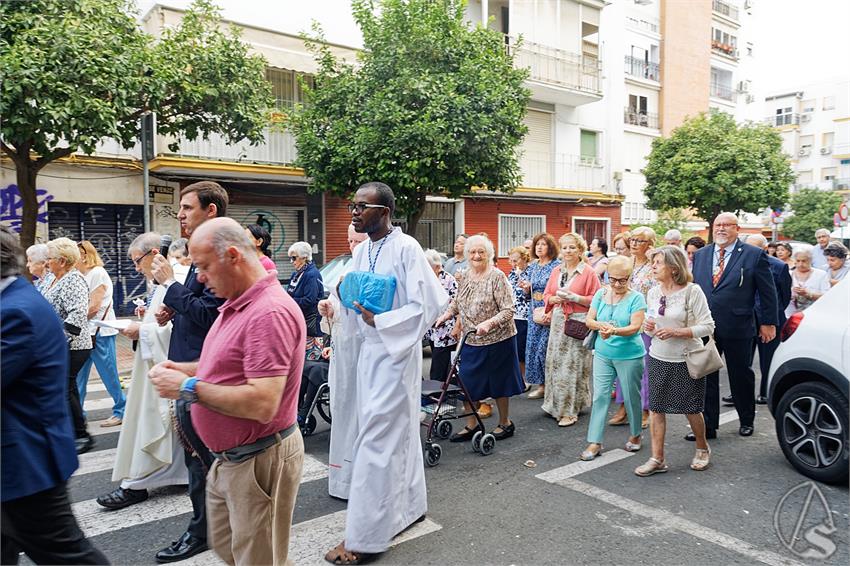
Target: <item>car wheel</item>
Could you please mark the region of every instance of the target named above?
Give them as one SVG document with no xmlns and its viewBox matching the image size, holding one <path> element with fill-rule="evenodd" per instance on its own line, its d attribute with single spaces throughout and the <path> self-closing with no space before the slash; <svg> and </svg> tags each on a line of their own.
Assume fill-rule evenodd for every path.
<svg viewBox="0 0 850 566">
<path fill-rule="evenodd" d="M 848 479 L 848 400 L 835 388 L 821 382 L 811 382 L 797 384 L 784 394 L 777 405 L 775 425 L 780 446 L 789 462 L 801 473 L 813 479 L 827 483 L 846 483 Z"/>
</svg>

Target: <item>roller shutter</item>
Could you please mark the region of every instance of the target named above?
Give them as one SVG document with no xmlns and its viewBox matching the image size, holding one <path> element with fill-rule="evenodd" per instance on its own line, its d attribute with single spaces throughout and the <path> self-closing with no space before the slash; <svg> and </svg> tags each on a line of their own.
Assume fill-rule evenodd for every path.
<svg viewBox="0 0 850 566">
<path fill-rule="evenodd" d="M 228 215 L 242 225 L 257 224 L 265 227 L 271 233 L 271 258 L 277 266 L 279 279 L 288 281 L 293 271 L 288 256 L 288 249 L 293 243 L 304 240 L 305 229 L 304 224 L 305 210 L 300 208 L 264 205 L 231 205 L 227 207 Z"/>
<path fill-rule="evenodd" d="M 528 131 L 522 143 L 522 150 L 521 167 L 523 174 L 523 185 L 527 187 L 552 187 L 552 113 L 528 109 L 524 121 Z"/>
</svg>

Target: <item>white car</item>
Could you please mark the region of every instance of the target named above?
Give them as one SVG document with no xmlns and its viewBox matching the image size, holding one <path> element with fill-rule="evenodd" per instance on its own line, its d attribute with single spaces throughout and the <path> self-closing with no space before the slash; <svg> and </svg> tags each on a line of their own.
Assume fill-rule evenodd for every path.
<svg viewBox="0 0 850 566">
<path fill-rule="evenodd" d="M 775 419 L 776 432 L 781 449 L 790 463 L 799 471 L 810 478 L 827 483 L 847 483 L 849 466 L 848 461 L 848 420 L 850 392 L 850 277 L 847 277 L 826 293 L 806 310 L 792 315 L 783 329 L 780 344 L 773 358 L 769 374 L 768 405 Z"/>
</svg>

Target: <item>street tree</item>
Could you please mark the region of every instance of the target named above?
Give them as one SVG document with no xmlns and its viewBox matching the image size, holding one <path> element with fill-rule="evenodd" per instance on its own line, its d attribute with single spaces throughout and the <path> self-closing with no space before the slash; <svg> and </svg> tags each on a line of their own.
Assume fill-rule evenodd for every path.
<svg viewBox="0 0 850 566">
<path fill-rule="evenodd" d="M 347 197 L 363 182 L 379 180 L 393 187 L 399 215 L 406 217 L 406 231 L 414 235 L 429 193 L 457 198 L 477 187 L 509 193 L 521 182 L 517 150 L 526 132 L 523 119 L 530 94 L 522 85 L 528 71 L 514 68 L 512 55 L 507 52 L 502 34 L 464 21 L 462 0 L 352 0 L 353 14 L 363 34 L 364 48 L 355 63 L 336 59 L 322 40 L 318 26 L 306 42 L 316 55 L 318 70 L 313 88 L 306 84 L 306 104 L 291 117 L 298 150 L 298 163 L 312 180 L 309 190 Z"/>
<path fill-rule="evenodd" d="M 19 192 L 23 200 L 21 243 L 26 247 L 34 242 L 37 210 L 36 184 L 38 173 L 49 163 L 78 151 L 91 154 L 106 137 L 115 139 L 128 149 L 140 138 L 140 117 L 147 112 L 156 112 L 158 133 L 194 139 L 217 132 L 233 143 L 247 138 L 252 144 L 260 143 L 273 101 L 263 58 L 249 53 L 234 27 L 223 31 L 218 10 L 207 0 L 196 0 L 177 27 L 166 29 L 157 40 L 143 32 L 136 18 L 133 0 L 31 0 L 0 3 L 0 102 L 3 119 L 0 128 L 0 146 L 15 164 Z"/>
<path fill-rule="evenodd" d="M 824 228 L 830 229 L 833 225 L 834 216 L 843 199 L 839 193 L 819 190 L 815 188 L 804 188 L 793 194 L 790 200 L 790 209 L 794 213 L 784 220 L 781 226 L 781 232 L 789 238 L 815 244 L 814 234 L 817 229 Z"/>
<path fill-rule="evenodd" d="M 654 140 L 644 173 L 647 185 L 645 191 L 648 206 L 653 209 L 690 208 L 711 224 L 719 213 L 725 211 L 756 212 L 767 207 L 781 206 L 787 201 L 788 189 L 794 178 L 788 158 L 782 151 L 780 135 L 768 125 L 749 123 L 740 125 L 727 113 L 718 112 L 709 114 L 704 113 L 687 120 L 667 137 Z"/>
</svg>

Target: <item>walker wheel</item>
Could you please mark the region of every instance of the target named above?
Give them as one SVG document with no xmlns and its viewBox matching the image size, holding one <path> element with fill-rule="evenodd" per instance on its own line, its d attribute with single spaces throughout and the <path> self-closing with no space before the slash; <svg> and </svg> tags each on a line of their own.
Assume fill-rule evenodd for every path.
<svg viewBox="0 0 850 566">
<path fill-rule="evenodd" d="M 496 443 L 496 439 L 492 434 L 488 433 L 483 436 L 480 441 L 480 453 L 485 456 L 493 453 Z"/>
<path fill-rule="evenodd" d="M 442 420 L 437 424 L 436 429 L 437 436 L 440 438 L 445 439 L 450 437 L 452 433 L 453 429 L 452 423 L 447 420 Z"/>
<path fill-rule="evenodd" d="M 310 436 L 315 430 L 317 425 L 317 421 L 315 416 L 311 414 L 305 420 L 301 425 L 301 431 L 303 436 Z"/>
<path fill-rule="evenodd" d="M 441 447 L 437 444 L 432 444 L 425 449 L 425 461 L 428 467 L 432 467 L 437 466 L 441 457 L 442 451 Z"/>
<path fill-rule="evenodd" d="M 472 447 L 473 451 L 477 453 L 481 451 L 481 444 L 482 438 L 485 434 L 480 430 L 473 435 L 471 443 L 472 443 Z"/>
</svg>

